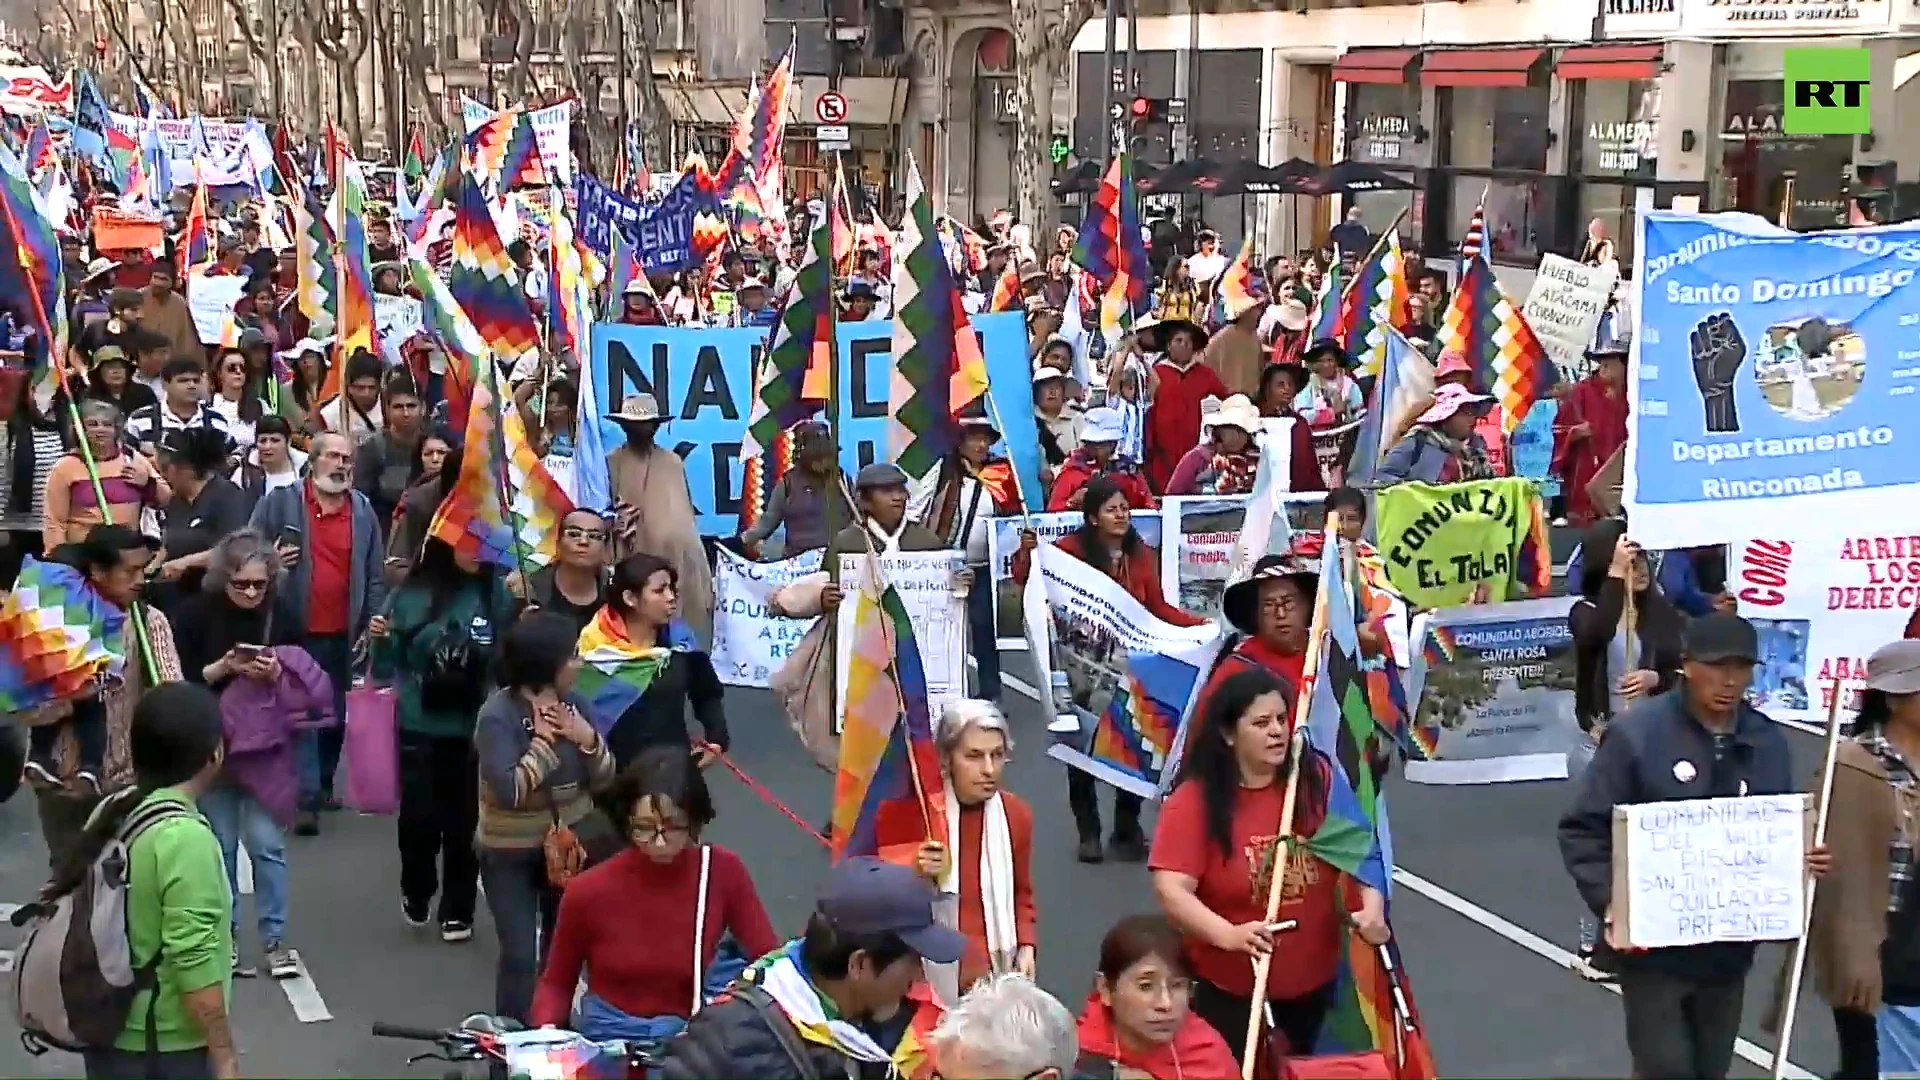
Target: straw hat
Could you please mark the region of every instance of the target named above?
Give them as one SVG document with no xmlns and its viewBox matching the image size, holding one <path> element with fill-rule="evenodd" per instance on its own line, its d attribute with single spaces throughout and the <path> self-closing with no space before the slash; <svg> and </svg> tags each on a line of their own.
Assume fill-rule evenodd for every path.
<svg viewBox="0 0 1920 1080">
<path fill-rule="evenodd" d="M 657 397 L 650 393 L 635 393 L 627 396 L 623 399 L 619 409 L 613 416 L 614 420 L 635 423 L 651 422 L 662 423 L 666 418 L 662 413 Z"/>
</svg>

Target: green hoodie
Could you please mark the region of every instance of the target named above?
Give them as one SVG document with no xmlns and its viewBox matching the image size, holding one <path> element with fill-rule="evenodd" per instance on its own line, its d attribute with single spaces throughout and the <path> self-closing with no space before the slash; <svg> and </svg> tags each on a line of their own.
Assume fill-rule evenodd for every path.
<svg viewBox="0 0 1920 1080">
<path fill-rule="evenodd" d="M 126 917 L 131 954 L 136 964 L 148 964 L 159 951 L 157 1002 L 152 1009 L 159 1052 L 193 1050 L 206 1046 L 205 1034 L 185 1010 L 183 995 L 218 984 L 231 1002 L 233 904 L 219 844 L 210 826 L 189 797 L 177 788 L 161 788 L 146 797 L 141 806 L 163 801 L 178 804 L 187 812 L 153 825 L 140 835 L 130 849 Z M 135 995 L 125 1028 L 114 1044 L 119 1050 L 145 1052 L 150 990 Z"/>
<path fill-rule="evenodd" d="M 474 708 L 464 711 L 429 711 L 421 705 L 421 680 L 438 648 L 470 633 L 475 615 L 489 615 L 496 645 L 504 633 L 513 610 L 513 599 L 497 577 L 488 582 L 494 593 L 490 610 L 487 605 L 484 585 L 469 578 L 444 602 L 437 604 L 430 589 L 404 583 L 393 595 L 388 614 L 389 632 L 375 641 L 371 650 L 374 677 L 393 681 L 397 691 L 396 718 L 401 731 L 437 737 L 472 738 L 478 707 L 491 687 L 491 680 L 475 689 Z M 490 657 L 493 649 L 481 650 Z"/>
</svg>

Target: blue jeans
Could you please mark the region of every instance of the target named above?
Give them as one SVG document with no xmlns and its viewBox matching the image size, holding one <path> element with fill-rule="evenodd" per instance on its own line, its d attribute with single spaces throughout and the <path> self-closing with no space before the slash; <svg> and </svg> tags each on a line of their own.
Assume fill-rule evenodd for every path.
<svg viewBox="0 0 1920 1080">
<path fill-rule="evenodd" d="M 198 800 L 199 808 L 208 821 L 220 845 L 229 885 L 233 896 L 233 926 L 237 937 L 239 925 L 238 845 L 244 843 L 251 860 L 254 888 L 254 906 L 263 945 L 284 941 L 289 878 L 284 832 L 265 809 L 244 788 L 223 784 L 207 791 Z"/>
<path fill-rule="evenodd" d="M 972 654 L 978 666 L 977 697 L 998 702 L 1002 692 L 1000 662 L 997 646 L 997 629 L 994 616 L 994 586 L 990 566 L 972 567 L 973 578 L 966 602 Z"/>
<path fill-rule="evenodd" d="M 350 686 L 352 661 L 351 639 L 346 635 L 309 636 L 297 643 L 308 652 L 333 683 L 336 724 L 316 729 L 303 729 L 297 734 L 300 799 L 301 809 L 318 810 L 325 799 L 332 795 L 343 743 L 346 693 Z"/>
</svg>

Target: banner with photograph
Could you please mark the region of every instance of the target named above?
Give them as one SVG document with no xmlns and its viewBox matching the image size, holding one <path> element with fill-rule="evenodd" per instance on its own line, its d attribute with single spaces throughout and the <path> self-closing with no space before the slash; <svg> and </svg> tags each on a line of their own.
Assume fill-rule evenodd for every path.
<svg viewBox="0 0 1920 1080">
<path fill-rule="evenodd" d="M 1226 588 L 1234 568 L 1234 547 L 1243 532 L 1250 496 L 1184 496 L 1166 498 L 1162 503 L 1163 531 L 1173 542 L 1161 545 L 1162 580 L 1166 598 L 1177 607 L 1199 616 L 1219 618 Z M 1325 492 L 1285 493 L 1278 497 L 1286 509 L 1288 525 L 1294 534 L 1323 528 Z M 1269 537 L 1269 546 L 1287 541 L 1284 537 Z"/>
<path fill-rule="evenodd" d="M 1039 687 L 1051 688 L 1054 744 L 1047 754 L 1143 798 L 1158 798 L 1171 784 L 1191 705 L 1225 638 L 1215 624 L 1179 628 L 1155 618 L 1114 579 L 1049 544 L 1035 551 L 1035 567 L 1024 594 L 1025 622 Z"/>
<path fill-rule="evenodd" d="M 1409 704 L 1414 718 L 1405 775 L 1409 781 L 1434 784 L 1480 784 L 1567 778 L 1569 757 L 1584 741 L 1574 710 L 1575 658 L 1568 617 L 1574 598 L 1558 597 L 1441 609 L 1415 619 L 1415 640 L 1421 643 L 1407 677 Z"/>
<path fill-rule="evenodd" d="M 761 563 L 748 560 L 723 547 L 716 547 L 714 630 L 711 659 L 721 681 L 727 685 L 766 688 L 773 673 L 781 667 L 816 620 L 789 618 L 768 613 L 768 599 L 780 588 L 820 569 L 823 552 L 816 550 L 775 562 Z"/>
<path fill-rule="evenodd" d="M 1761 657 L 1748 695 L 1754 706 L 1777 721 L 1824 733 L 1829 704 L 1838 690 L 1843 723 L 1856 710 L 1869 655 L 1882 646 L 1902 638 L 1907 621 L 1920 604 L 1920 534 L 1862 531 L 1852 535 L 1833 535 L 1817 541 L 1752 540 L 1732 545 L 1727 586 L 1737 599 L 1740 611 L 1758 630 Z"/>
<path fill-rule="evenodd" d="M 993 518 L 989 535 L 989 555 L 994 591 L 997 642 L 999 649 L 1026 649 L 1021 586 L 1012 577 L 1012 559 L 1018 549 L 1021 532 L 1031 524 L 1041 545 L 1046 546 L 1079 528 L 1085 519 L 1079 510 L 1034 514 L 1024 519 L 1018 516 Z M 1160 511 L 1134 510 L 1131 516 L 1132 525 L 1147 545 L 1157 550 L 1162 547 L 1162 516 Z"/>
<path fill-rule="evenodd" d="M 869 558 L 878 560 L 880 581 L 895 588 L 906 610 L 924 670 L 929 716 L 936 725 L 946 705 L 966 696 L 967 650 L 967 627 L 964 596 L 955 594 L 954 579 L 965 567 L 964 553 L 956 550 L 932 552 L 900 552 L 878 555 L 864 553 L 840 555 L 838 579 L 844 591 L 859 587 L 863 565 Z M 840 645 L 836 660 L 836 718 L 846 715 L 845 693 L 851 656 L 844 643 L 853 639 L 856 604 L 843 602 L 837 612 Z"/>
<path fill-rule="evenodd" d="M 1790 232 L 1751 215 L 1648 211 L 1639 216 L 1644 239 L 1636 248 L 1637 327 L 1628 378 L 1633 431 L 1626 447 L 1624 501 L 1637 540 L 1650 551 L 1722 543 L 1729 537 L 1819 538 L 1837 521 L 1871 521 L 1920 495 L 1920 427 L 1910 422 L 1920 369 L 1912 360 L 1914 327 L 1920 324 L 1920 222 L 1813 233 Z"/>
</svg>

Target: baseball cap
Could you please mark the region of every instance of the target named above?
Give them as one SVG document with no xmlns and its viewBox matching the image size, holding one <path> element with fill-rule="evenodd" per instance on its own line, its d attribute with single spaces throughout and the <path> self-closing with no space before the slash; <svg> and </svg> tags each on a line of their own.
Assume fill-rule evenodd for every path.
<svg viewBox="0 0 1920 1080">
<path fill-rule="evenodd" d="M 1685 631 L 1684 650 L 1685 659 L 1701 663 L 1714 664 L 1738 661 L 1754 664 L 1759 662 L 1758 633 L 1748 620 L 1733 613 L 1715 612 L 1692 620 Z"/>
<path fill-rule="evenodd" d="M 933 885 L 909 869 L 868 856 L 845 859 L 833 869 L 818 898 L 817 910 L 840 931 L 855 934 L 894 934 L 923 959 L 938 964 L 954 963 L 962 959 L 966 939 L 958 932 L 940 924 L 934 917 L 934 903 L 938 894 Z"/>
</svg>

